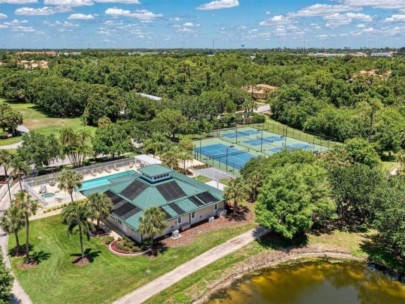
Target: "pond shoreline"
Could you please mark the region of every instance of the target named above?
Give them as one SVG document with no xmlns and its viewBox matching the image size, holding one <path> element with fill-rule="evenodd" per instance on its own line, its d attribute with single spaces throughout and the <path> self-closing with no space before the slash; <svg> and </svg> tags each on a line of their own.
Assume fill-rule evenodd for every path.
<svg viewBox="0 0 405 304">
<path fill-rule="evenodd" d="M 342 261 L 343 260 L 364 263 L 368 263 L 368 259 L 357 257 L 343 249 L 337 249 L 325 248 L 321 245 L 314 245 L 304 248 L 280 250 L 274 251 L 269 254 L 256 256 L 243 263 L 242 267 L 237 267 L 227 274 L 212 283 L 207 293 L 197 300 L 192 303 L 195 304 L 201 304 L 205 303 L 215 294 L 231 286 L 234 282 L 239 280 L 246 276 L 267 268 L 271 268 L 283 264 L 291 262 L 295 262 L 312 258 Z"/>
</svg>

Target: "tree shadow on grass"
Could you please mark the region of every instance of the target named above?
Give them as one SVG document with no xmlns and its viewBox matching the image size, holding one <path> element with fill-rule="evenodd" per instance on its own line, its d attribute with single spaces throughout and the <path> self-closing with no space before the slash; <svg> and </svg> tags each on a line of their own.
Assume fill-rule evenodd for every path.
<svg viewBox="0 0 405 304">
<path fill-rule="evenodd" d="M 257 240 L 258 243 L 263 247 L 267 249 L 287 249 L 293 247 L 297 248 L 301 247 L 305 247 L 308 243 L 308 238 L 306 234 L 298 235 L 292 239 L 291 240 L 284 237 L 274 232 L 269 232 Z"/>
<path fill-rule="evenodd" d="M 401 273 L 405 273 L 405 262 L 395 255 L 393 251 L 390 246 L 385 243 L 381 237 L 377 233 L 372 235 L 366 236 L 364 241 L 360 245 L 361 249 L 368 254 L 370 262 L 375 263 Z"/>
<path fill-rule="evenodd" d="M 38 251 L 36 251 L 31 254 L 31 258 L 36 262 L 39 264 L 40 263 L 43 261 L 48 260 L 51 255 L 51 254 L 42 250 Z"/>
<path fill-rule="evenodd" d="M 90 263 L 93 263 L 95 259 L 96 258 L 100 255 L 101 251 L 92 251 L 91 247 L 84 250 L 84 255 Z M 79 260 L 81 257 L 81 253 L 74 253 L 69 256 L 76 257 L 76 260 Z"/>
</svg>

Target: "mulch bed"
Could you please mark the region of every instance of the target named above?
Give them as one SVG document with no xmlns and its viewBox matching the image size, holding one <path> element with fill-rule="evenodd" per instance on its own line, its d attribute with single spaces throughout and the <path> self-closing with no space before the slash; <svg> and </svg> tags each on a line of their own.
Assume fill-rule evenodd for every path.
<svg viewBox="0 0 405 304">
<path fill-rule="evenodd" d="M 253 212 L 249 210 L 250 211 L 245 212 L 243 220 L 238 220 L 233 218 L 231 214 L 224 218 L 216 218 L 211 224 L 207 221 L 192 227 L 190 229 L 180 232 L 181 237 L 174 239 L 170 237 L 162 240 L 160 242 L 169 248 L 185 246 L 191 243 L 202 233 L 213 231 L 221 229 L 226 228 L 236 227 L 245 225 L 253 221 Z"/>
<path fill-rule="evenodd" d="M 75 257 L 72 259 L 72 263 L 79 266 L 84 266 L 90 263 L 89 259 L 86 257 L 83 258 L 83 259 L 80 257 Z"/>
<path fill-rule="evenodd" d="M 32 261 L 29 263 L 22 262 L 19 267 L 22 269 L 27 270 L 35 268 L 37 265 L 38 267 L 38 262 L 36 261 Z"/>
<path fill-rule="evenodd" d="M 90 231 L 91 236 L 95 237 L 99 237 L 104 236 L 108 234 L 105 230 L 101 228 L 97 228 L 96 230 Z"/>
</svg>

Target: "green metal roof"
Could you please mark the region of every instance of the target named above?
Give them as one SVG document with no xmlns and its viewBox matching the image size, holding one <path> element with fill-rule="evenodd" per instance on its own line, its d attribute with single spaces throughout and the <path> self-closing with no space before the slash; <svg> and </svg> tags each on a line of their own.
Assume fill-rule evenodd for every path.
<svg viewBox="0 0 405 304">
<path fill-rule="evenodd" d="M 197 209 L 194 203 L 192 202 L 187 198 L 187 199 L 180 201 L 175 204 L 187 213 L 191 212 Z"/>
<path fill-rule="evenodd" d="M 222 191 L 188 177 L 161 165 L 151 165 L 137 170 L 149 176 L 155 176 L 170 173 L 170 178 L 153 183 L 142 178 L 140 174 L 130 175 L 111 180 L 111 184 L 84 191 L 82 193 L 87 196 L 95 192 L 105 192 L 109 190 L 125 198 L 122 194 L 123 190 L 137 180 L 148 186 L 132 200 L 127 199 L 130 203 L 143 210 L 153 207 L 160 207 L 168 214 L 170 218 L 175 218 L 183 214 L 189 213 L 219 202 L 223 201 Z M 174 181 L 184 191 L 185 195 L 174 200 L 167 201 L 158 190 L 157 186 Z M 198 206 L 188 198 L 207 191 L 212 194 L 218 201 Z M 141 217 L 144 213 L 141 211 L 124 220 L 131 228 L 137 229 Z M 178 210 L 176 206 L 180 208 L 182 211 Z"/>
<path fill-rule="evenodd" d="M 150 165 L 143 168 L 138 169 L 139 172 L 148 176 L 152 177 L 164 174 L 167 174 L 173 171 L 173 170 L 158 164 L 152 164 L 154 165 Z"/>
</svg>

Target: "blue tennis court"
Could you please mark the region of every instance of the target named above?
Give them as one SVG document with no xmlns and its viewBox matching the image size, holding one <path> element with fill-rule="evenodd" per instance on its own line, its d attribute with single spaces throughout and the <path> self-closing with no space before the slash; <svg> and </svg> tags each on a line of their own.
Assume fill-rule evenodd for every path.
<svg viewBox="0 0 405 304">
<path fill-rule="evenodd" d="M 280 137 L 275 136 L 271 136 L 267 137 L 255 139 L 253 139 L 242 142 L 253 146 L 258 146 L 263 144 L 261 143 L 265 144 L 282 141 L 284 141 L 284 139 Z"/>
<path fill-rule="evenodd" d="M 287 145 L 288 148 L 295 149 L 312 150 L 316 147 L 313 146 L 308 144 L 299 143 L 295 143 L 297 144 L 293 144 Z"/>
<path fill-rule="evenodd" d="M 277 153 L 283 150 L 284 149 L 286 148 L 284 147 L 274 147 L 276 148 L 272 148 L 266 151 L 269 152 L 271 153 L 269 154 Z"/>
<path fill-rule="evenodd" d="M 260 131 L 258 130 L 247 130 L 243 131 L 240 131 L 224 134 L 221 135 L 221 137 L 229 138 L 233 138 L 240 137 L 249 136 L 260 133 Z"/>
<path fill-rule="evenodd" d="M 196 152 L 209 157 L 229 166 L 231 166 L 239 170 L 243 168 L 246 163 L 251 159 L 255 157 L 255 156 L 251 154 L 235 148 L 234 147 L 221 144 L 214 144 L 210 145 L 204 146 L 194 149 Z"/>
</svg>

